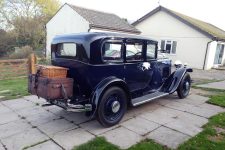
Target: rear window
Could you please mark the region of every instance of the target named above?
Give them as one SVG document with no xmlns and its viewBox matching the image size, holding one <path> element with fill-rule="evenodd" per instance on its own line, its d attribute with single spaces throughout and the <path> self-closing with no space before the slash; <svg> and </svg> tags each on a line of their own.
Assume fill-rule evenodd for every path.
<svg viewBox="0 0 225 150">
<path fill-rule="evenodd" d="M 59 56 L 63 56 L 76 57 L 77 53 L 77 49 L 78 45 L 75 43 L 62 43 L 57 45 L 57 50 L 56 54 Z"/>
</svg>

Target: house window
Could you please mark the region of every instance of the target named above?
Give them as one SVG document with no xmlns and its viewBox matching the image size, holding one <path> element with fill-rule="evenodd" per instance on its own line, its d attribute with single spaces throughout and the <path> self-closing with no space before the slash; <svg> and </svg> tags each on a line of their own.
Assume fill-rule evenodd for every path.
<svg viewBox="0 0 225 150">
<path fill-rule="evenodd" d="M 161 43 L 161 50 L 165 50 L 166 53 L 171 54 L 176 54 L 177 41 L 176 43 L 176 41 L 168 40 L 162 40 Z"/>
</svg>

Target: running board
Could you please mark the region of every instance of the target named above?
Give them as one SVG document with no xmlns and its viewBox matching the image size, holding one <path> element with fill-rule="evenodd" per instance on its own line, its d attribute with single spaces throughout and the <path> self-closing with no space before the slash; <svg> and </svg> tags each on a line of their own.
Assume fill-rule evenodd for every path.
<svg viewBox="0 0 225 150">
<path fill-rule="evenodd" d="M 157 92 L 149 94 L 148 94 L 141 97 L 136 98 L 131 100 L 131 102 L 132 106 L 136 106 L 146 103 L 155 99 L 163 97 L 169 95 L 169 93 L 161 92 Z"/>
</svg>

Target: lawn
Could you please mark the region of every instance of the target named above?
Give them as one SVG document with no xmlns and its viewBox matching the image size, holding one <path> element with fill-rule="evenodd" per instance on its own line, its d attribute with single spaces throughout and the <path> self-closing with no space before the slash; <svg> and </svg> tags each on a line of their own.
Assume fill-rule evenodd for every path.
<svg viewBox="0 0 225 150">
<path fill-rule="evenodd" d="M 208 123 L 207 124 L 203 126 L 203 131 L 197 135 L 179 146 L 177 150 L 224 150 L 225 148 L 225 113 L 221 113 L 217 115 L 210 118 Z M 87 143 L 74 148 L 74 150 L 121 150 L 118 147 L 108 142 L 102 137 L 98 137 L 93 140 Z M 128 150 L 168 150 L 168 148 L 157 143 L 156 143 L 152 140 L 145 140 L 129 148 Z M 207 102 L 209 103 L 223 107 L 225 107 L 225 91 L 209 89 L 203 89 L 205 90 L 209 90 L 215 93 L 215 95 L 210 96 L 210 100 Z"/>
<path fill-rule="evenodd" d="M 17 78 L 15 79 L 10 79 L 0 80 L 0 91 L 4 91 L 7 90 L 6 92 L 0 93 L 0 96 L 5 96 L 4 100 L 19 98 L 30 94 L 28 93 L 27 88 L 27 78 Z"/>
</svg>

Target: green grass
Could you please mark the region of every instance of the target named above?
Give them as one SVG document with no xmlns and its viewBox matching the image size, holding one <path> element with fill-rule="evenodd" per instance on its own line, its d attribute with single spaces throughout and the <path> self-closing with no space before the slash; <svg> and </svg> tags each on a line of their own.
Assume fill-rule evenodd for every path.
<svg viewBox="0 0 225 150">
<path fill-rule="evenodd" d="M 159 145 L 161 144 L 156 143 L 152 140 L 147 139 L 147 140 L 142 141 L 139 143 L 129 148 L 128 150 L 168 150 L 170 149 L 165 146 Z"/>
<path fill-rule="evenodd" d="M 225 107 L 225 92 L 223 93 L 218 95 L 214 95 L 210 96 L 210 98 L 208 102 L 209 103 L 223 107 Z"/>
<path fill-rule="evenodd" d="M 27 78 L 18 78 L 16 79 L 12 79 L 0 80 L 0 91 L 7 90 L 9 90 L 9 92 L 4 93 L 0 93 L 0 96 L 5 96 L 4 100 L 6 100 L 18 98 L 28 95 L 29 95 L 28 91 L 27 90 Z"/>
<path fill-rule="evenodd" d="M 102 137 L 98 137 L 92 140 L 87 143 L 86 143 L 74 148 L 74 150 L 118 150 L 120 149 L 116 146 L 108 142 Z"/>
<path fill-rule="evenodd" d="M 225 132 L 217 132 L 215 128 L 219 128 L 225 131 L 225 113 L 221 113 L 209 119 L 209 123 L 208 124 L 204 126 L 204 130 L 200 133 L 186 142 L 179 146 L 178 150 L 224 150 L 225 148 Z"/>
<path fill-rule="evenodd" d="M 120 148 L 119 147 L 112 144 L 106 141 L 105 138 L 101 137 L 98 137 L 86 143 L 74 148 L 73 150 L 120 150 Z M 151 140 L 145 140 L 129 148 L 128 150 L 169 150 L 169 149 L 165 147 L 158 144 Z"/>
</svg>

